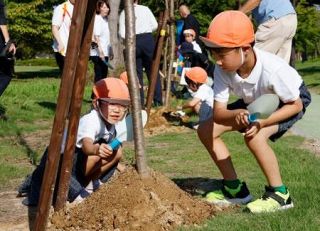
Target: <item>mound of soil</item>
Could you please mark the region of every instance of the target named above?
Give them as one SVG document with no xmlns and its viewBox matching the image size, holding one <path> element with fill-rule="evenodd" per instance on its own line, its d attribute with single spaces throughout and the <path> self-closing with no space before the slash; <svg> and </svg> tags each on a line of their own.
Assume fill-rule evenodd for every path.
<svg viewBox="0 0 320 231">
<path fill-rule="evenodd" d="M 187 119 L 188 121 L 188 117 L 179 118 L 171 115 L 171 111 L 169 110 L 164 107 L 162 108 L 158 108 L 157 110 L 153 109 L 151 109 L 148 121 L 146 126 L 144 130 L 146 136 L 150 136 L 171 132 L 179 132 L 189 130 L 191 129 L 185 126 Z"/>
<path fill-rule="evenodd" d="M 116 176 L 109 182 L 101 186 L 99 190 L 93 194 L 81 203 L 73 207 L 69 207 L 52 215 L 49 230 L 128 230 L 156 230 L 171 230 L 179 226 L 187 226 L 201 223 L 206 219 L 212 217 L 217 210 L 215 206 L 209 204 L 199 199 L 193 197 L 182 190 L 164 175 L 150 170 L 150 177 L 146 179 L 142 179 L 134 168 L 127 168 L 126 171 Z"/>
</svg>

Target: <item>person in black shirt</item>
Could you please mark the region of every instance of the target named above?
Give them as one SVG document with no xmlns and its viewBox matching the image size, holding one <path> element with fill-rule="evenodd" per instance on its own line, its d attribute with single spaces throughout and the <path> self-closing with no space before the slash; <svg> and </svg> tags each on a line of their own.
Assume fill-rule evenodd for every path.
<svg viewBox="0 0 320 231">
<path fill-rule="evenodd" d="M 179 7 L 179 13 L 184 22 L 183 29 L 182 31 L 189 29 L 193 29 L 196 33 L 196 39 L 195 37 L 196 42 L 200 45 L 201 49 L 203 44 L 202 42 L 199 38 L 200 32 L 200 25 L 197 19 L 191 14 L 189 9 L 187 5 L 183 4 L 182 3 Z M 181 42 L 185 41 L 183 37 L 182 39 L 183 41 Z"/>
<path fill-rule="evenodd" d="M 8 30 L 7 23 L 7 19 L 6 17 L 4 1 L 0 0 L 0 96 L 1 96 L 9 84 L 11 80 L 13 73 L 13 67 L 14 63 L 12 58 L 16 51 L 16 47 L 15 47 L 14 43 L 11 42 Z M 0 117 L 5 119 L 4 115 L 4 111 L 2 109 L 0 112 Z"/>
</svg>

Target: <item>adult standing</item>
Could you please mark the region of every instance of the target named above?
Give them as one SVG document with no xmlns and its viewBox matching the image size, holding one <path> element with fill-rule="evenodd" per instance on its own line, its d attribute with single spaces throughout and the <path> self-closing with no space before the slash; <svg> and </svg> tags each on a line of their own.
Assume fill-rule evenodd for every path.
<svg viewBox="0 0 320 231">
<path fill-rule="evenodd" d="M 134 10 L 136 21 L 135 20 L 136 43 L 136 63 L 137 73 L 139 80 L 140 86 L 142 86 L 140 89 L 141 103 L 144 107 L 143 72 L 144 67 L 148 80 L 150 81 L 152 63 L 155 46 L 155 42 L 152 33 L 157 29 L 158 25 L 155 17 L 149 8 L 145 6 L 138 4 L 138 0 L 134 0 Z M 155 106 L 160 106 L 163 104 L 162 99 L 162 93 L 160 77 L 158 73 L 157 79 L 153 101 Z M 125 15 L 124 10 L 120 13 L 119 24 L 119 34 L 122 39 L 125 39 Z"/>
<path fill-rule="evenodd" d="M 69 0 L 55 7 L 53 14 L 52 20 L 52 24 L 53 44 L 52 46 L 54 51 L 56 61 L 59 67 L 61 74 L 63 71 L 65 55 L 67 50 L 67 46 L 69 37 L 71 22 L 73 11 L 75 0 Z"/>
<path fill-rule="evenodd" d="M 202 41 L 199 39 L 200 31 L 200 25 L 198 21 L 191 13 L 187 5 L 183 4 L 182 3 L 179 7 L 179 13 L 184 22 L 183 28 L 182 32 L 183 31 L 190 29 L 193 29 L 195 32 L 195 39 L 197 43 L 201 46 L 203 45 Z M 182 38 L 182 42 L 185 41 L 185 38 Z"/>
<path fill-rule="evenodd" d="M 253 16 L 258 25 L 258 27 L 255 36 L 255 46 L 266 51 L 273 53 L 284 59 L 289 63 L 291 54 L 292 46 L 292 40 L 296 32 L 297 26 L 297 16 L 295 11 L 290 1 L 288 0 L 248 0 L 239 10 L 245 13 L 252 11 Z"/>
<path fill-rule="evenodd" d="M 11 80 L 13 72 L 13 67 L 14 63 L 12 59 L 8 58 L 6 54 L 14 55 L 16 51 L 16 47 L 15 47 L 14 43 L 11 43 L 7 25 L 7 19 L 6 17 L 4 1 L 0 0 L 0 52 L 3 53 L 3 57 L 0 57 L 0 96 L 1 96 L 9 84 Z M 0 113 L 3 114 L 3 112 Z M 2 114 L 1 117 L 3 116 Z"/>
<path fill-rule="evenodd" d="M 93 45 L 90 51 L 90 57 L 94 65 L 94 70 L 95 74 L 94 81 L 95 82 L 107 77 L 108 71 L 108 67 L 107 63 L 109 59 L 113 59 L 113 55 L 112 48 L 110 42 L 110 34 L 108 20 L 108 16 L 110 12 L 110 8 L 109 3 L 105 0 L 97 0 L 96 13 L 93 34 Z"/>
</svg>

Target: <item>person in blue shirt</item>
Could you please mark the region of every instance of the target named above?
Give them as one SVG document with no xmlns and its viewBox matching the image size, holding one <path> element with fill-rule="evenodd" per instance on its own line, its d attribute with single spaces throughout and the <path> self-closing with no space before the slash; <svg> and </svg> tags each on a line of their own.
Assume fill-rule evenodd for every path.
<svg viewBox="0 0 320 231">
<path fill-rule="evenodd" d="M 258 26 L 255 36 L 255 45 L 256 47 L 269 52 L 275 54 L 284 59 L 289 63 L 291 54 L 292 46 L 292 40 L 296 32 L 297 26 L 297 16 L 294 8 L 289 0 L 248 0 L 244 5 L 239 8 L 239 10 L 245 13 L 252 11 L 253 16 Z"/>
</svg>

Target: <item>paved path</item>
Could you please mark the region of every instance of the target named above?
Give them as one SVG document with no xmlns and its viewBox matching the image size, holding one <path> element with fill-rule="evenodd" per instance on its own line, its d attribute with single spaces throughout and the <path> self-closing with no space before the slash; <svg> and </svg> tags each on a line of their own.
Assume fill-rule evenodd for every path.
<svg viewBox="0 0 320 231">
<path fill-rule="evenodd" d="M 307 110 L 303 118 L 295 124 L 293 128 L 292 127 L 292 132 L 298 135 L 304 136 L 304 137 L 317 140 L 318 141 L 320 141 L 320 95 L 312 94 L 312 101 Z"/>
</svg>

